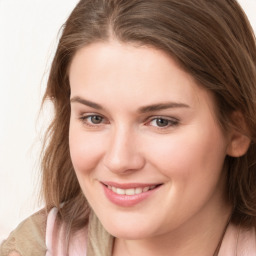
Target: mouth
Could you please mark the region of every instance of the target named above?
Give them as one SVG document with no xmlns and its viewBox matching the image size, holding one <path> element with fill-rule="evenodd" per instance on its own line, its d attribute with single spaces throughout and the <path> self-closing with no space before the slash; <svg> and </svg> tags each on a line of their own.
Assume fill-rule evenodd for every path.
<svg viewBox="0 0 256 256">
<path fill-rule="evenodd" d="M 162 184 L 147 186 L 142 187 L 138 187 L 126 188 L 128 189 L 121 188 L 117 186 L 113 186 L 104 184 L 107 188 L 116 194 L 121 195 L 126 195 L 130 196 L 137 195 L 144 193 L 145 193 L 156 188 L 160 186 Z"/>
<path fill-rule="evenodd" d="M 141 183 L 124 183 L 106 182 L 101 182 L 103 186 L 112 192 L 118 195 L 129 195 L 127 196 L 139 195 L 155 189 L 164 184 L 160 183 L 162 184 L 155 184 L 149 183 L 151 184 Z"/>
<path fill-rule="evenodd" d="M 157 184 L 129 183 L 121 184 L 113 182 L 101 182 L 103 188 L 105 193 L 105 195 L 109 200 L 111 202 L 121 207 L 131 207 L 136 205 L 146 200 L 149 200 L 146 198 L 152 198 L 152 197 L 159 189 L 163 184 Z"/>
</svg>

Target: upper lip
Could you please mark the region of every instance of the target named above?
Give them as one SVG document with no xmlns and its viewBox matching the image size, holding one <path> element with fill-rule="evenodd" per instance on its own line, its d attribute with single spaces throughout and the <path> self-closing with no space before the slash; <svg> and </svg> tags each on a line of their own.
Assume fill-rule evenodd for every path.
<svg viewBox="0 0 256 256">
<path fill-rule="evenodd" d="M 162 185 L 159 183 L 118 183 L 109 181 L 100 182 L 104 185 L 123 189 L 137 188 L 141 188 L 155 186 Z"/>
</svg>

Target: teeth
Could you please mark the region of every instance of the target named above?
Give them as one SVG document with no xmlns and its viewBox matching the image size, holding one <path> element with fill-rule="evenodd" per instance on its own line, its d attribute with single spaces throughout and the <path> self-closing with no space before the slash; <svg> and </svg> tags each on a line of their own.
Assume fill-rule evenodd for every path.
<svg viewBox="0 0 256 256">
<path fill-rule="evenodd" d="M 125 194 L 125 190 L 120 188 L 117 188 L 116 191 L 116 193 L 120 195 L 124 195 Z"/>
<path fill-rule="evenodd" d="M 139 194 L 142 193 L 143 189 L 141 188 L 136 188 L 135 190 L 135 194 Z"/>
<path fill-rule="evenodd" d="M 135 189 L 131 188 L 133 189 L 126 189 L 125 192 L 126 195 L 134 195 L 135 193 Z"/>
<path fill-rule="evenodd" d="M 147 192 L 149 189 L 149 187 L 144 187 L 143 190 L 143 192 Z"/>
<path fill-rule="evenodd" d="M 112 187 L 108 185 L 107 187 L 115 193 L 121 195 L 134 195 L 143 193 L 155 188 L 157 186 L 155 185 L 142 188 L 136 188 L 124 189 L 113 187 Z"/>
</svg>

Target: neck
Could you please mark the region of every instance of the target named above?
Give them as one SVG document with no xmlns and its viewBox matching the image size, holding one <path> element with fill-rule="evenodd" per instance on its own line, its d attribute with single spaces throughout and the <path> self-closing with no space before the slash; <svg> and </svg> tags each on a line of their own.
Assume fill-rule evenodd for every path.
<svg viewBox="0 0 256 256">
<path fill-rule="evenodd" d="M 199 213 L 190 220 L 187 221 L 178 228 L 172 231 L 167 234 L 163 234 L 145 239 L 139 240 L 128 240 L 119 238 L 115 240 L 113 256 L 139 256 L 144 255 L 151 256 L 160 255 L 165 256 L 169 255 L 182 256 L 192 255 L 203 256 L 217 256 L 216 249 L 222 239 L 223 233 L 230 218 L 232 208 L 225 204 L 220 207 L 213 212 L 205 212 Z"/>
</svg>

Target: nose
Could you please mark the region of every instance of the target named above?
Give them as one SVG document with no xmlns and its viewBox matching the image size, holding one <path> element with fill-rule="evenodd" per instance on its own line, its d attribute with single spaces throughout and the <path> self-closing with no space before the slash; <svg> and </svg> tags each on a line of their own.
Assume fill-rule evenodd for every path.
<svg viewBox="0 0 256 256">
<path fill-rule="evenodd" d="M 138 170 L 142 169 L 145 163 L 145 160 L 143 155 L 138 144 L 136 132 L 133 132 L 123 127 L 120 127 L 113 131 L 108 141 L 108 145 L 103 159 L 104 165 L 112 172 L 119 174 L 126 174 Z"/>
</svg>

